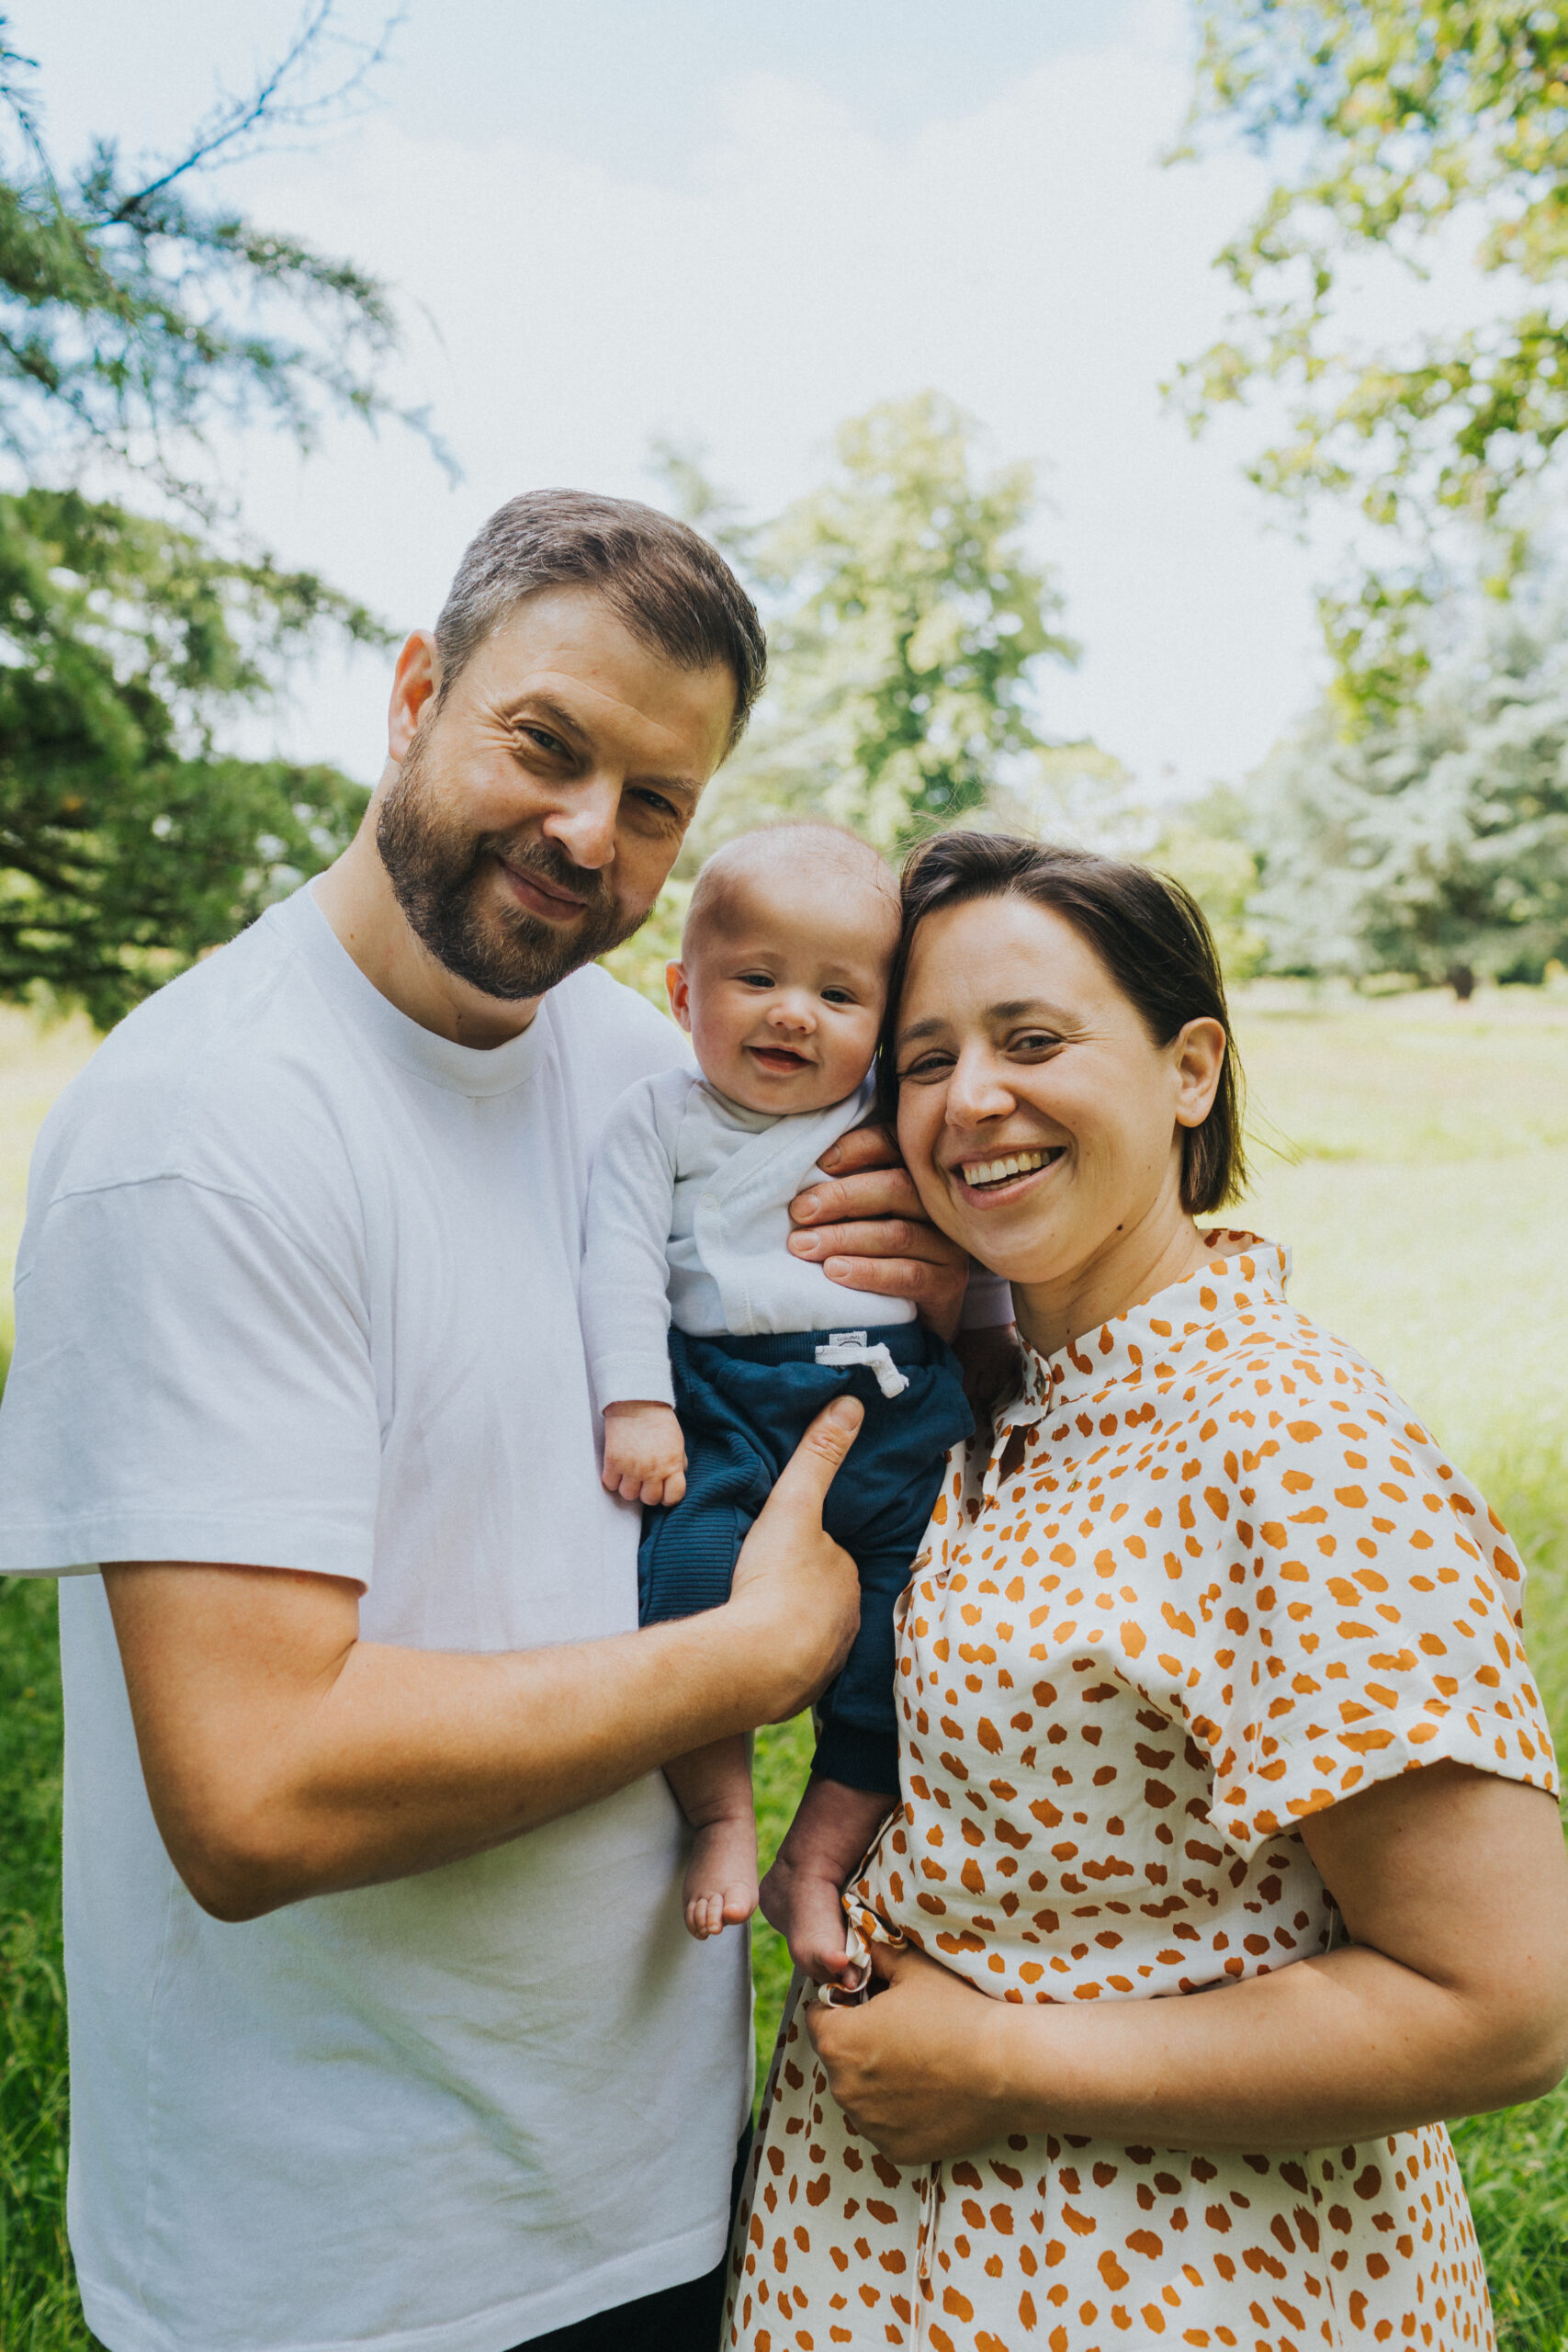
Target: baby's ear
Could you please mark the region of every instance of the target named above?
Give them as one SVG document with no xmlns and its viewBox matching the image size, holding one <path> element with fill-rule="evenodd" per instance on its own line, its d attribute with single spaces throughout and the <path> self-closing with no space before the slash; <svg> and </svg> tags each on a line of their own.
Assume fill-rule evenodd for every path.
<svg viewBox="0 0 1568 2352">
<path fill-rule="evenodd" d="M 672 1014 L 681 1028 L 689 1034 L 691 1030 L 689 981 L 684 967 L 678 961 L 672 961 L 666 966 L 665 980 Z"/>
</svg>

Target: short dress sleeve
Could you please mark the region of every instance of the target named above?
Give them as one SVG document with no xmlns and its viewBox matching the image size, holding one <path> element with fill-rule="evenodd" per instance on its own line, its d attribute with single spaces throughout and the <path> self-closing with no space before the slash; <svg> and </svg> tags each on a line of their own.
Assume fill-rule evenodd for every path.
<svg viewBox="0 0 1568 2352">
<path fill-rule="evenodd" d="M 1556 1792 L 1552 1744 L 1522 1642 L 1523 1564 L 1496 1515 L 1392 1393 L 1370 1385 L 1269 1410 L 1224 1453 L 1223 1471 L 1199 1507 L 1235 1515 L 1230 1573 L 1247 1559 L 1249 1588 L 1209 1597 L 1228 1642 L 1212 1650 L 1217 1684 L 1213 1718 L 1190 1717 L 1213 1758 L 1215 1826 L 1242 1851 L 1376 1781 L 1445 1758 Z"/>
</svg>

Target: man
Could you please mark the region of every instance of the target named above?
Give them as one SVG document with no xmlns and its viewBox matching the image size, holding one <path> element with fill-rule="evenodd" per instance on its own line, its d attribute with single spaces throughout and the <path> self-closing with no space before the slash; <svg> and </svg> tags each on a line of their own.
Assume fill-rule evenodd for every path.
<svg viewBox="0 0 1568 2352">
<path fill-rule="evenodd" d="M 358 838 L 331 871 L 130 1017 L 57 1108 L 39 1143 L 17 1282 L 17 1350 L 0 1421 L 0 1567 L 60 1575 L 67 1714 L 65 1895 L 73 2086 L 71 2228 L 88 2322 L 113 2352 L 504 2352 L 513 2346 L 677 2347 L 711 2341 L 733 2163 L 749 2087 L 744 1939 L 695 1945 L 681 1928 L 679 1819 L 657 1767 L 693 1746 L 794 1713 L 837 1668 L 856 1622 L 853 1570 L 820 1531 L 820 1497 L 853 1440 L 854 1407 L 819 1423 L 749 1540 L 728 1607 L 688 1623 L 635 1631 L 637 1513 L 604 1495 L 574 1295 L 585 1174 L 598 1126 L 624 1085 L 682 1054 L 678 1033 L 591 962 L 641 922 L 761 683 L 764 644 L 750 604 L 710 547 L 646 507 L 551 492 L 502 508 L 468 550 L 436 630 L 404 645 L 390 701 L 388 763 Z M 954 1307 L 963 1274 L 883 1150 L 860 1138 L 794 1244 L 857 1283 Z"/>
</svg>

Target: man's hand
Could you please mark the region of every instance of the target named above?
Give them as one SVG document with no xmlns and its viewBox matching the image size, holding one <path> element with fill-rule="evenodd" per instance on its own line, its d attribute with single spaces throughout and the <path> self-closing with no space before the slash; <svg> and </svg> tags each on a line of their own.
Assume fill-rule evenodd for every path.
<svg viewBox="0 0 1568 2352">
<path fill-rule="evenodd" d="M 793 1253 L 820 1264 L 829 1279 L 850 1290 L 911 1300 L 930 1327 L 950 1341 L 957 1329 L 969 1271 L 967 1254 L 929 1222 L 898 1151 L 882 1128 L 868 1126 L 851 1131 L 821 1156 L 828 1181 L 818 1180 L 789 1204 L 795 1227 L 788 1243 Z"/>
<path fill-rule="evenodd" d="M 604 1408 L 605 1436 L 602 1484 L 626 1501 L 650 1506 L 672 1506 L 684 1498 L 686 1458 L 681 1424 L 673 1409 L 660 1402 L 640 1400 L 611 1403 Z"/>
<path fill-rule="evenodd" d="M 737 1629 L 725 1639 L 743 1638 L 750 1647 L 773 1658 L 780 1679 L 778 1692 L 762 1721 L 786 1722 L 818 1696 L 841 1668 L 859 1626 L 860 1593 L 854 1561 L 823 1531 L 822 1510 L 828 1490 L 854 1442 L 865 1408 L 852 1396 L 836 1398 L 809 1426 L 743 1543 L 734 1573 L 730 1600 L 702 1622 Z"/>
</svg>

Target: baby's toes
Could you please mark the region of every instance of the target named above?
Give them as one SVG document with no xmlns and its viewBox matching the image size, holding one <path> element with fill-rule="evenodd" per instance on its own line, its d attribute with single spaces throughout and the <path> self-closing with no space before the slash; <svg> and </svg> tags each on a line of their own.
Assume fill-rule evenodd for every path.
<svg viewBox="0 0 1568 2352">
<path fill-rule="evenodd" d="M 723 1892 L 720 1915 L 722 1923 L 739 1924 L 749 1919 L 757 1906 L 758 1890 L 754 1883 L 728 1886 Z"/>
</svg>

